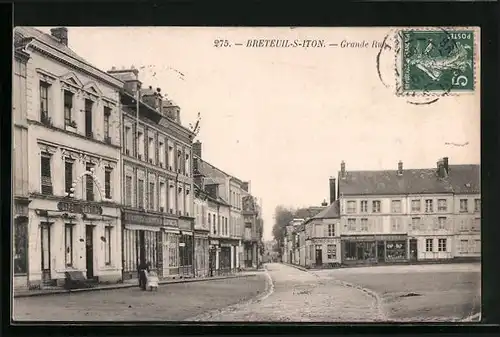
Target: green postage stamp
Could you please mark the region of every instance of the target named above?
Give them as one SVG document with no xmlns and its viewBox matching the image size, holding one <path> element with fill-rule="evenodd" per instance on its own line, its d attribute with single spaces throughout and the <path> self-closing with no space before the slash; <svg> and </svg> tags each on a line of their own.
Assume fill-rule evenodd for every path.
<svg viewBox="0 0 500 337">
<path fill-rule="evenodd" d="M 453 93 L 471 92 L 476 89 L 477 43 L 477 37 L 474 29 L 445 29 L 437 27 L 422 29 L 418 28 L 412 29 L 404 29 L 399 31 L 399 42 L 400 42 L 398 75 L 399 79 L 398 94 L 420 95 L 442 95 Z"/>
</svg>

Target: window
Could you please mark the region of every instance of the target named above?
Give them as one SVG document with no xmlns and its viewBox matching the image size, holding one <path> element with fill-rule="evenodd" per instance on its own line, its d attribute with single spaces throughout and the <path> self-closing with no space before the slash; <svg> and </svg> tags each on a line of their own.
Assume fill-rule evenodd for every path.
<svg viewBox="0 0 500 337">
<path fill-rule="evenodd" d="M 163 208 L 163 212 L 165 211 L 166 205 L 166 187 L 164 182 L 160 182 L 159 189 L 160 199 L 159 197 L 160 207 Z M 162 211 L 161 209 L 160 211 Z"/>
<path fill-rule="evenodd" d="M 28 258 L 27 254 L 28 240 L 28 235 L 27 231 L 28 227 L 28 221 L 23 221 L 15 220 L 14 223 L 13 238 L 14 236 L 14 267 L 14 274 L 27 274 L 27 264 Z"/>
<path fill-rule="evenodd" d="M 420 212 L 421 210 L 421 200 L 415 199 L 416 200 L 412 200 L 411 203 L 412 212 Z"/>
<path fill-rule="evenodd" d="M 180 149 L 178 149 L 177 152 L 177 157 L 176 166 L 177 172 L 181 172 L 182 164 L 183 163 L 182 158 L 182 153 Z"/>
<path fill-rule="evenodd" d="M 65 192 L 68 193 L 72 193 L 71 190 L 73 182 L 73 161 L 66 159 L 65 162 Z"/>
<path fill-rule="evenodd" d="M 362 218 L 361 221 L 361 231 L 363 231 L 367 232 L 368 230 L 368 219 L 366 218 Z"/>
<path fill-rule="evenodd" d="M 397 217 L 392 217 L 391 219 L 391 223 L 392 231 L 401 231 L 401 219 Z"/>
<path fill-rule="evenodd" d="M 224 219 L 225 223 L 226 231 L 226 235 L 229 235 L 228 219 L 229 218 L 226 218 Z"/>
<path fill-rule="evenodd" d="M 468 212 L 468 199 L 460 199 L 460 212 Z"/>
<path fill-rule="evenodd" d="M 89 201 L 94 201 L 94 184 L 93 179 L 91 176 L 87 174 L 85 180 L 86 178 L 86 200 Z M 90 170 L 94 168 L 94 165 L 90 163 L 87 163 L 86 166 L 86 171 L 92 171 Z"/>
<path fill-rule="evenodd" d="M 476 212 L 480 212 L 481 210 L 481 199 L 475 199 L 474 202 L 474 211 Z"/>
<path fill-rule="evenodd" d="M 443 239 L 438 239 L 438 251 L 441 252 L 446 252 L 447 248 L 447 244 L 446 246 L 447 240 L 445 238 Z"/>
<path fill-rule="evenodd" d="M 148 140 L 148 160 L 151 162 L 155 161 L 154 160 L 154 141 L 153 137 L 149 137 Z"/>
<path fill-rule="evenodd" d="M 433 239 L 426 239 L 426 252 L 432 252 L 433 250 Z"/>
<path fill-rule="evenodd" d="M 65 239 L 64 237 L 65 243 L 65 264 L 68 268 L 73 266 L 73 225 L 71 224 L 65 224 Z"/>
<path fill-rule="evenodd" d="M 447 210 L 447 200 L 445 199 L 438 199 L 438 211 L 441 212 L 446 212 Z"/>
<path fill-rule="evenodd" d="M 446 228 L 446 219 L 447 221 L 446 217 L 439 217 L 438 220 L 438 229 L 441 230 L 447 229 Z"/>
<path fill-rule="evenodd" d="M 431 199 L 426 199 L 425 202 L 425 212 L 428 213 L 434 212 L 433 211 L 433 200 Z"/>
<path fill-rule="evenodd" d="M 189 176 L 191 175 L 190 168 L 190 158 L 189 154 L 186 154 L 185 167 L 185 173 L 188 177 Z"/>
<path fill-rule="evenodd" d="M 149 209 L 154 210 L 154 200 L 155 194 L 154 192 L 155 184 L 154 182 L 150 182 L 149 185 L 149 199 L 148 197 L 149 205 Z"/>
<path fill-rule="evenodd" d="M 111 112 L 111 108 L 107 107 L 104 107 L 104 138 L 106 142 L 109 142 L 110 140 L 110 128 L 109 121 Z"/>
<path fill-rule="evenodd" d="M 111 240 L 112 227 L 110 226 L 106 226 L 105 229 L 105 265 L 111 265 Z"/>
<path fill-rule="evenodd" d="M 73 98 L 73 93 L 70 92 L 65 90 L 64 93 L 64 111 L 65 125 L 71 125 L 72 123 L 72 118 Z"/>
<path fill-rule="evenodd" d="M 177 267 L 178 265 L 179 244 L 179 239 L 176 235 L 168 234 L 168 240 L 169 246 L 168 244 L 169 250 L 169 267 Z"/>
<path fill-rule="evenodd" d="M 85 101 L 85 135 L 90 138 L 93 137 L 92 120 L 92 115 L 93 103 L 91 100 L 87 99 Z"/>
<path fill-rule="evenodd" d="M 375 213 L 380 213 L 381 211 L 381 202 L 378 200 L 374 200 L 372 203 L 372 212 Z"/>
<path fill-rule="evenodd" d="M 356 211 L 356 201 L 347 201 L 347 213 L 355 213 Z"/>
<path fill-rule="evenodd" d="M 401 200 L 392 200 L 391 207 L 391 212 L 394 213 L 401 213 Z"/>
<path fill-rule="evenodd" d="M 130 154 L 130 139 L 132 138 L 131 135 L 131 128 L 128 126 L 126 126 L 125 129 L 125 135 L 124 139 L 125 143 L 124 145 L 126 154 Z"/>
<path fill-rule="evenodd" d="M 348 231 L 356 231 L 356 219 L 352 219 L 352 218 L 347 220 L 348 222 Z"/>
<path fill-rule="evenodd" d="M 328 236 L 331 237 L 335 236 L 335 225 L 333 224 L 328 224 Z"/>
<path fill-rule="evenodd" d="M 111 191 L 111 184 L 112 168 L 110 167 L 106 167 L 105 170 L 105 197 L 106 199 L 110 199 L 112 198 Z"/>
<path fill-rule="evenodd" d="M 138 179 L 137 193 L 138 203 L 138 208 L 143 209 L 144 209 L 144 180 L 140 179 Z"/>
<path fill-rule="evenodd" d="M 165 161 L 165 150 L 164 143 L 160 141 L 159 144 L 159 162 L 161 167 L 164 167 Z"/>
<path fill-rule="evenodd" d="M 337 259 L 336 258 L 336 245 L 334 244 L 330 245 L 327 245 L 327 258 L 331 260 Z"/>
<path fill-rule="evenodd" d="M 130 176 L 126 176 L 125 189 L 125 202 L 126 206 L 132 206 L 132 177 Z"/>
<path fill-rule="evenodd" d="M 413 217 L 411 221 L 411 230 L 414 231 L 418 230 L 419 229 L 420 221 L 421 219 L 418 217 Z"/>
<path fill-rule="evenodd" d="M 469 245 L 467 240 L 461 240 L 459 246 L 459 252 L 464 253 L 468 253 L 469 251 Z"/>
<path fill-rule="evenodd" d="M 476 218 L 473 220 L 473 224 L 471 230 L 474 231 L 478 231 L 480 230 L 481 220 L 480 218 Z"/>
<path fill-rule="evenodd" d="M 143 159 L 144 145 L 144 137 L 143 133 L 139 131 L 137 134 L 137 154 L 139 159 L 141 160 Z"/>
<path fill-rule="evenodd" d="M 51 175 L 51 159 L 50 155 L 46 154 L 42 154 L 41 157 L 41 193 L 47 195 L 52 195 L 53 191 Z"/>
<path fill-rule="evenodd" d="M 173 148 L 174 147 L 170 146 L 168 148 L 168 160 L 169 170 L 173 170 L 174 161 L 173 160 Z"/>
<path fill-rule="evenodd" d="M 39 91 L 40 89 L 40 114 L 41 122 L 43 123 L 47 121 L 48 121 L 49 114 L 48 107 L 49 89 L 50 85 L 49 84 L 44 82 L 40 82 Z"/>
<path fill-rule="evenodd" d="M 217 229 L 216 216 L 214 213 L 212 217 L 213 223 L 213 232 L 216 236 L 218 232 Z"/>
<path fill-rule="evenodd" d="M 223 234 L 221 231 L 221 217 L 222 216 L 218 215 L 217 220 L 217 234 L 218 232 L 220 236 L 221 235 Z"/>
<path fill-rule="evenodd" d="M 364 200 L 362 201 L 361 202 L 361 213 L 367 213 L 368 211 L 368 201 Z"/>
</svg>

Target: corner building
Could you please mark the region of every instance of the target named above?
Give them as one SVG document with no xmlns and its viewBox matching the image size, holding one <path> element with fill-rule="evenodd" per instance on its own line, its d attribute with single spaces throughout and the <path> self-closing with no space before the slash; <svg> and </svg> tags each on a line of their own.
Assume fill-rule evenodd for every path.
<svg viewBox="0 0 500 337">
<path fill-rule="evenodd" d="M 123 141 L 122 154 L 123 158 L 121 170 L 124 196 L 122 212 L 123 222 L 123 280 L 135 280 L 138 276 L 138 266 L 142 263 L 151 263 L 151 267 L 156 270 L 161 278 L 193 275 L 194 248 L 193 239 L 194 218 L 193 211 L 194 189 L 192 175 L 192 166 L 191 145 L 194 134 L 188 129 L 182 126 L 180 118 L 180 108 L 161 94 L 160 89 L 142 88 L 137 69 L 114 69 L 107 72 L 124 82 L 124 89 L 119 96 L 122 106 L 122 137 Z"/>
<path fill-rule="evenodd" d="M 33 28 L 17 27 L 14 31 L 16 44 L 31 55 L 26 65 L 26 107 L 27 145 L 23 150 L 27 152 L 28 174 L 23 180 L 27 185 L 29 196 L 27 239 L 27 264 L 24 269 L 28 288 L 36 288 L 63 285 L 66 271 L 81 271 L 90 280 L 97 282 L 118 282 L 121 278 L 121 227 L 120 210 L 121 196 L 119 167 L 120 155 L 119 109 L 119 91 L 124 83 L 94 67 L 71 50 L 68 46 L 69 38 L 67 28 L 53 28 L 50 35 Z M 14 87 L 14 97 L 18 88 Z"/>
</svg>

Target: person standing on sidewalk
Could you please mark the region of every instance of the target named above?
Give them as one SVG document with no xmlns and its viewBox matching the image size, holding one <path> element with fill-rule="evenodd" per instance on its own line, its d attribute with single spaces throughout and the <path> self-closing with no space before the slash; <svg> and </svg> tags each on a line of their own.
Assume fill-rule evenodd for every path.
<svg viewBox="0 0 500 337">
<path fill-rule="evenodd" d="M 145 271 L 149 272 L 149 268 L 150 264 L 143 260 L 139 266 L 139 286 L 142 290 L 146 290 L 146 283 L 147 283 Z"/>
</svg>

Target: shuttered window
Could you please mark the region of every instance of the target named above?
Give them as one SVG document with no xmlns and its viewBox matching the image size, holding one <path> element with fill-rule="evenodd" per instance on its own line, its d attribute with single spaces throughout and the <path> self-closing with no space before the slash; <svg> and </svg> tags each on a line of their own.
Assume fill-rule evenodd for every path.
<svg viewBox="0 0 500 337">
<path fill-rule="evenodd" d="M 41 193 L 44 194 L 48 195 L 52 195 L 53 191 L 51 175 L 51 159 L 50 155 L 46 154 L 42 154 L 41 159 Z"/>
</svg>

